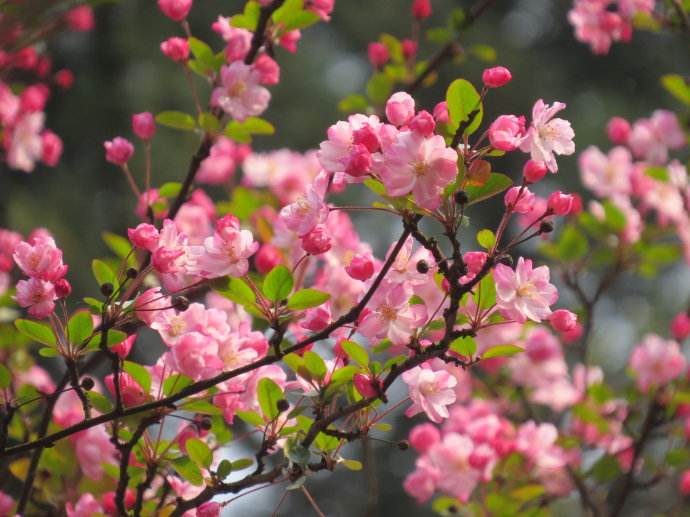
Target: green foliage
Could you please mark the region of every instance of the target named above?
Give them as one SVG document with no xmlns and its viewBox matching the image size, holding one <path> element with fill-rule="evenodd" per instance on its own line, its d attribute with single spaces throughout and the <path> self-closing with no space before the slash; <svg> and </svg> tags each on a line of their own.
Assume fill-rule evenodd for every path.
<svg viewBox="0 0 690 517">
<path fill-rule="evenodd" d="M 477 344 L 475 338 L 468 336 L 457 338 L 451 342 L 450 347 L 451 350 L 465 357 L 472 358 L 477 350 Z"/>
<path fill-rule="evenodd" d="M 212 284 L 214 290 L 226 298 L 238 304 L 246 307 L 252 305 L 256 302 L 256 295 L 249 285 L 242 278 L 229 277 L 219 279 Z"/>
<path fill-rule="evenodd" d="M 67 326 L 67 334 L 70 342 L 77 345 L 82 343 L 92 335 L 93 331 L 93 319 L 90 313 L 85 310 L 77 311 L 69 320 Z"/>
<path fill-rule="evenodd" d="M 22 334 L 28 337 L 32 340 L 36 342 L 51 346 L 55 346 L 57 343 L 56 338 L 51 327 L 47 324 L 31 320 L 23 319 L 17 319 L 14 323 L 17 330 Z"/>
<path fill-rule="evenodd" d="M 287 308 L 294 310 L 303 310 L 321 305 L 330 299 L 330 294 L 314 289 L 308 288 L 306 289 L 302 289 L 293 294 L 288 301 Z"/>
<path fill-rule="evenodd" d="M 212 451 L 206 443 L 196 438 L 190 438 L 185 443 L 185 448 L 189 457 L 198 467 L 207 469 L 210 468 L 213 458 Z"/>
<path fill-rule="evenodd" d="M 257 117 L 249 117 L 242 121 L 232 120 L 225 126 L 224 135 L 240 143 L 252 143 L 252 135 L 272 135 L 276 132 L 273 125 L 264 119 Z"/>
<path fill-rule="evenodd" d="M 447 90 L 446 99 L 450 120 L 450 128 L 453 133 L 458 129 L 461 124 L 467 124 L 471 117 L 473 121 L 464 129 L 464 134 L 471 135 L 478 129 L 481 124 L 483 116 L 483 105 L 479 94 L 471 83 L 464 79 L 457 79 L 451 83 Z"/>
<path fill-rule="evenodd" d="M 0 363 L 0 390 L 5 389 L 9 387 L 11 383 L 11 374 L 8 368 L 4 365 Z"/>
<path fill-rule="evenodd" d="M 123 370 L 129 374 L 142 389 L 144 393 L 148 395 L 151 387 L 151 376 L 148 370 L 142 365 L 129 361 L 124 361 L 123 366 Z"/>
<path fill-rule="evenodd" d="M 487 182 L 480 186 L 468 186 L 465 190 L 469 198 L 467 206 L 471 206 L 472 205 L 490 198 L 504 191 L 512 186 L 513 182 L 509 177 L 503 174 L 492 172 Z"/>
<path fill-rule="evenodd" d="M 499 357 L 505 357 L 514 355 L 518 353 L 524 352 L 524 349 L 518 346 L 514 345 L 499 345 L 490 348 L 485 351 L 481 356 L 482 359 L 489 359 Z"/>
<path fill-rule="evenodd" d="M 103 261 L 95 258 L 92 262 L 92 272 L 99 286 L 108 283 L 112 284 L 116 290 L 119 286 L 117 276 L 110 266 Z"/>
<path fill-rule="evenodd" d="M 339 344 L 348 356 L 352 360 L 358 364 L 363 367 L 367 367 L 369 364 L 369 357 L 367 351 L 361 346 L 353 341 L 345 340 Z"/>
<path fill-rule="evenodd" d="M 267 420 L 272 421 L 280 414 L 278 407 L 278 401 L 282 400 L 284 396 L 282 389 L 270 378 L 264 378 L 259 381 L 257 389 L 257 398 L 263 414 Z"/>
<path fill-rule="evenodd" d="M 267 275 L 263 283 L 262 291 L 268 300 L 276 302 L 286 299 L 292 291 L 294 284 L 294 280 L 290 271 L 285 265 L 278 265 L 271 270 Z"/>
<path fill-rule="evenodd" d="M 678 74 L 667 74 L 661 77 L 661 82 L 665 89 L 670 93 L 678 100 L 687 106 L 690 106 L 690 85 L 685 78 Z"/>
<path fill-rule="evenodd" d="M 487 229 L 483 229 L 478 232 L 476 237 L 479 244 L 484 248 L 488 250 L 492 249 L 495 243 L 496 237 L 492 230 Z"/>
<path fill-rule="evenodd" d="M 156 122 L 160 125 L 175 129 L 189 131 L 195 130 L 197 126 L 194 117 L 186 113 L 178 111 L 163 111 L 156 116 Z"/>
</svg>

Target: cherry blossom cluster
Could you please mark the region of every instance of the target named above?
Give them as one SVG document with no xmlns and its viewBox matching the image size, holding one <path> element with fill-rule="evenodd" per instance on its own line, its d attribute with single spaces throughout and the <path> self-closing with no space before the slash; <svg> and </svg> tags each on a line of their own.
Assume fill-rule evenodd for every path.
<svg viewBox="0 0 690 517">
<path fill-rule="evenodd" d="M 85 5 L 72 8 L 62 14 L 58 22 L 45 27 L 36 27 L 25 25 L 8 12 L 0 15 L 0 25 L 3 34 L 0 40 L 0 72 L 2 76 L 0 83 L 0 128 L 2 135 L 3 160 L 11 168 L 28 173 L 33 171 L 38 161 L 53 168 L 61 157 L 63 145 L 59 136 L 45 126 L 45 108 L 54 91 L 70 89 L 74 80 L 72 72 L 66 69 L 53 70 L 53 62 L 40 43 L 27 43 L 35 40 L 34 34 L 42 34 L 41 41 L 48 34 L 65 29 L 71 31 L 91 31 L 95 25 L 91 7 Z"/>
<path fill-rule="evenodd" d="M 607 54 L 613 42 L 627 42 L 631 40 L 633 31 L 633 19 L 639 14 L 650 15 L 655 9 L 655 0 L 575 0 L 572 8 L 568 15 L 568 19 L 575 29 L 575 35 L 578 40 L 589 45 L 594 54 Z"/>
</svg>

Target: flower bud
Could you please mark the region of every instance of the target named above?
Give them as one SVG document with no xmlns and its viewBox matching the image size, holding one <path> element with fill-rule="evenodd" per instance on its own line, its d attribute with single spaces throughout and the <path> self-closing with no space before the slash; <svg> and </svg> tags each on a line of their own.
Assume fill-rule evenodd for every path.
<svg viewBox="0 0 690 517">
<path fill-rule="evenodd" d="M 631 130 L 631 126 L 627 120 L 621 117 L 614 117 L 609 120 L 606 129 L 608 138 L 615 144 L 624 145 L 628 142 Z"/>
<path fill-rule="evenodd" d="M 280 67 L 276 61 L 267 54 L 262 54 L 255 60 L 254 69 L 259 72 L 259 81 L 261 84 L 270 85 L 278 84 L 280 80 Z"/>
<path fill-rule="evenodd" d="M 328 251 L 332 245 L 332 239 L 327 229 L 324 225 L 318 225 L 302 238 L 302 248 L 308 253 L 312 255 L 319 255 Z"/>
<path fill-rule="evenodd" d="M 564 216 L 569 214 L 571 210 L 573 202 L 573 196 L 569 194 L 565 194 L 560 191 L 555 191 L 550 194 L 547 206 L 555 215 Z"/>
<path fill-rule="evenodd" d="M 87 5 L 83 5 L 72 9 L 66 14 L 66 20 L 70 28 L 74 31 L 84 32 L 92 30 L 95 25 L 93 9 Z"/>
<path fill-rule="evenodd" d="M 500 66 L 496 67 L 490 68 L 483 70 L 482 78 L 484 85 L 488 88 L 496 88 L 501 87 L 510 82 L 512 78 L 512 74 L 507 68 Z"/>
<path fill-rule="evenodd" d="M 55 293 L 58 299 L 62 299 L 67 298 L 71 294 L 72 290 L 71 284 L 64 278 L 63 278 L 56 281 L 54 285 L 55 285 Z"/>
<path fill-rule="evenodd" d="M 374 273 L 374 262 L 371 254 L 356 254 L 352 259 L 349 265 L 345 269 L 349 276 L 354 279 L 364 281 L 368 280 Z"/>
<path fill-rule="evenodd" d="M 551 314 L 549 321 L 552 327 L 559 332 L 568 332 L 574 329 L 577 324 L 577 316 L 571 311 L 563 309 L 558 309 Z"/>
<path fill-rule="evenodd" d="M 527 183 L 535 183 L 543 179 L 548 171 L 546 164 L 542 161 L 532 160 L 528 160 L 525 164 L 523 168 L 523 175 Z"/>
<path fill-rule="evenodd" d="M 432 9 L 430 0 L 413 0 L 411 11 L 412 12 L 412 16 L 418 20 L 422 20 L 428 18 L 432 13 Z"/>
<path fill-rule="evenodd" d="M 406 125 L 411 121 L 415 114 L 415 103 L 413 98 L 406 92 L 396 92 L 387 101 L 385 110 L 386 116 L 391 124 L 399 127 Z"/>
<path fill-rule="evenodd" d="M 435 127 L 435 121 L 432 115 L 427 111 L 423 110 L 416 114 L 410 123 L 409 126 L 411 130 L 416 132 L 425 137 L 429 137 L 434 133 Z"/>
<path fill-rule="evenodd" d="M 186 18 L 192 7 L 193 1 L 191 0 L 158 0 L 158 6 L 165 15 L 174 21 L 179 22 L 183 21 Z"/>
<path fill-rule="evenodd" d="M 681 341 L 690 336 L 690 317 L 686 312 L 681 312 L 676 315 L 673 319 L 671 325 L 671 332 L 676 340 Z"/>
<path fill-rule="evenodd" d="M 156 250 L 158 246 L 160 237 L 159 233 L 156 227 L 147 223 L 141 223 L 135 228 L 128 229 L 128 238 L 136 247 L 146 249 L 152 252 Z"/>
<path fill-rule="evenodd" d="M 185 62 L 188 60 L 190 52 L 188 41 L 186 39 L 177 37 L 171 37 L 160 44 L 160 48 L 163 54 L 174 61 L 179 62 Z"/>
<path fill-rule="evenodd" d="M 449 118 L 449 114 L 446 101 L 442 101 L 435 106 L 433 110 L 433 115 L 437 123 L 444 124 L 448 124 L 450 119 Z"/>
<path fill-rule="evenodd" d="M 156 131 L 156 126 L 154 116 L 149 111 L 132 115 L 132 127 L 135 134 L 142 140 L 147 141 L 153 137 Z"/>
<path fill-rule="evenodd" d="M 403 55 L 406 60 L 412 59 L 417 55 L 418 45 L 416 41 L 409 39 L 404 39 L 401 43 Z"/>
<path fill-rule="evenodd" d="M 66 69 L 62 69 L 55 73 L 54 78 L 53 78 L 56 85 L 60 88 L 64 90 L 70 89 L 74 82 L 74 75 L 71 71 Z"/>
<path fill-rule="evenodd" d="M 379 42 L 370 42 L 367 51 L 369 60 L 374 68 L 380 68 L 387 63 L 390 57 L 389 51 L 385 45 Z"/>
<path fill-rule="evenodd" d="M 121 137 L 116 137 L 111 141 L 105 141 L 104 146 L 106 153 L 106 160 L 112 163 L 120 166 L 126 164 L 131 157 L 134 151 L 133 145 L 126 139 Z"/>
<path fill-rule="evenodd" d="M 20 102 L 21 110 L 27 112 L 32 112 L 43 111 L 50 94 L 49 88 L 42 84 L 35 84 L 27 87 L 20 95 Z"/>
<path fill-rule="evenodd" d="M 425 423 L 415 426 L 411 431 L 409 437 L 410 444 L 420 453 L 424 453 L 430 449 L 434 445 L 440 441 L 441 437 L 441 433 L 437 427 L 429 423 Z"/>
<path fill-rule="evenodd" d="M 256 267 L 259 273 L 265 274 L 269 272 L 282 261 L 282 257 L 278 248 L 270 244 L 264 244 L 257 253 L 254 258 Z"/>
<path fill-rule="evenodd" d="M 520 143 L 525 133 L 525 121 L 524 117 L 518 117 L 514 115 L 501 115 L 489 126 L 488 134 L 490 142 L 493 148 L 505 151 L 512 151 L 516 149 Z"/>
<path fill-rule="evenodd" d="M 508 190 L 504 197 L 504 202 L 507 208 L 512 208 L 513 211 L 523 214 L 528 213 L 532 210 L 535 202 L 535 195 L 525 187 L 519 187 L 515 186 Z"/>
<path fill-rule="evenodd" d="M 378 395 L 375 383 L 376 381 L 371 379 L 367 376 L 363 374 L 355 374 L 353 378 L 353 384 L 355 388 L 359 393 L 363 397 L 374 397 Z"/>
<path fill-rule="evenodd" d="M 49 130 L 45 130 L 41 135 L 42 141 L 42 155 L 41 160 L 45 165 L 54 166 L 59 162 L 63 149 L 63 144 L 61 138 L 53 132 Z"/>
</svg>

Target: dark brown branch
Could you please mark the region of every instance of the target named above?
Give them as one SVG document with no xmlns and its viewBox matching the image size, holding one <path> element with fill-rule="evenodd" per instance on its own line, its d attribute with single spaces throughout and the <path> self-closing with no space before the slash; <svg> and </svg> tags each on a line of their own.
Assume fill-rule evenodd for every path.
<svg viewBox="0 0 690 517">
<path fill-rule="evenodd" d="M 266 31 L 268 23 L 272 15 L 277 9 L 281 7 L 285 0 L 275 0 L 261 9 L 259 18 L 257 23 L 257 27 L 253 35 L 250 49 L 245 58 L 245 64 L 251 64 L 256 57 L 266 38 Z"/>
</svg>

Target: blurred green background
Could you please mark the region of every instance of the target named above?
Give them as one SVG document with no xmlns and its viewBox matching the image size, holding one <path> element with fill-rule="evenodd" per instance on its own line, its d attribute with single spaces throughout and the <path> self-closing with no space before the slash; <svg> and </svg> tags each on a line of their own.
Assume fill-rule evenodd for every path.
<svg viewBox="0 0 690 517">
<path fill-rule="evenodd" d="M 182 35 L 178 26 L 159 13 L 153 0 L 128 0 L 100 7 L 94 32 L 63 34 L 49 44 L 57 66 L 73 69 L 77 80 L 72 90 L 57 94 L 50 102 L 47 125 L 62 137 L 66 148 L 61 162 L 56 169 L 39 168 L 32 174 L 0 170 L 0 225 L 25 233 L 37 226 L 48 226 L 64 250 L 77 296 L 95 291 L 90 269 L 91 258 L 108 253 L 99 236 L 103 230 L 121 233 L 136 221 L 132 213 L 134 201 L 119 170 L 104 161 L 103 141 L 119 135 L 131 138 L 130 117 L 135 111 L 194 110 L 179 66 L 162 57 L 158 44 L 169 36 Z M 690 68 L 690 46 L 686 35 L 636 33 L 631 44 L 614 46 L 608 56 L 592 56 L 588 47 L 575 41 L 565 16 L 571 2 L 563 0 L 498 0 L 490 11 L 463 36 L 462 44 L 489 44 L 498 51 L 497 63 L 512 69 L 514 80 L 506 87 L 491 93 L 486 108 L 485 121 L 502 113 L 529 114 L 535 99 L 566 101 L 568 109 L 561 115 L 572 121 L 579 151 L 591 144 L 607 146 L 603 127 L 612 114 L 637 119 L 660 107 L 675 108 L 674 100 L 661 88 L 658 77 L 667 72 L 687 73 Z M 264 116 L 277 127 L 276 137 L 256 139 L 256 149 L 288 147 L 303 150 L 318 147 L 328 126 L 338 120 L 337 102 L 348 93 L 361 92 L 371 72 L 366 56 L 367 44 L 384 31 L 401 38 L 410 36 L 409 0 L 338 0 L 331 24 L 320 24 L 304 32 L 297 54 L 277 50 L 283 81 L 272 89 L 273 101 Z M 621 281 L 602 304 L 595 334 L 595 358 L 611 372 L 622 371 L 627 351 L 644 330 L 663 329 L 673 313 L 686 305 L 690 281 L 684 266 L 676 267 L 656 281 Z M 401 483 L 415 458 L 412 452 L 399 452 L 396 447 L 373 442 L 370 473 L 348 473 L 320 476 L 309 487 L 328 517 L 368 515 L 428 515 L 403 493 Z M 193 135 L 160 128 L 153 143 L 154 183 L 182 179 L 197 142 Z M 242 9 L 241 1 L 197 0 L 190 18 L 193 33 L 220 50 L 223 41 L 209 27 L 219 14 L 230 15 Z M 420 104 L 430 110 L 442 98 L 448 83 L 461 75 L 479 85 L 484 64 L 470 59 L 463 64 L 443 66 L 436 85 L 418 94 Z M 247 503 L 228 515 L 267 515 L 276 505 L 282 490 L 273 488 L 240 500 Z M 368 219 L 361 232 L 381 255 L 398 231 L 383 221 Z M 557 181 L 564 190 L 580 191 L 575 156 L 560 158 L 560 173 L 536 190 L 552 189 Z M 434 14 L 425 27 L 442 25 L 451 8 L 472 5 L 467 1 L 433 0 Z M 300 491 L 291 492 L 281 508 L 281 515 L 313 515 Z M 500 216 L 500 199 L 470 215 L 477 227 L 494 225 Z M 495 169 L 518 177 L 523 157 L 497 159 Z M 663 487 L 645 495 L 650 506 L 670 497 Z M 434 45 L 422 43 L 420 58 L 434 53 Z M 132 167 L 139 171 L 142 157 L 140 148 Z M 397 435 L 386 437 L 393 440 L 404 438 L 404 428 L 398 428 Z M 359 456 L 361 444 L 348 453 Z"/>
</svg>

